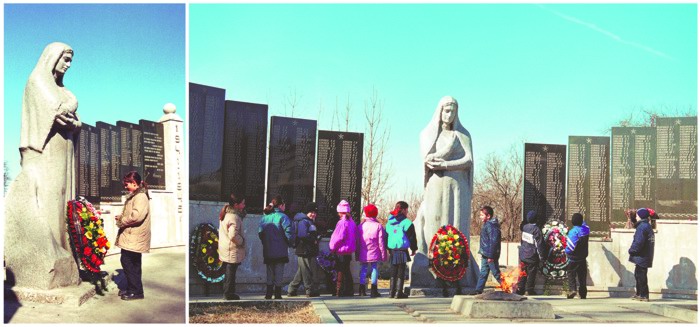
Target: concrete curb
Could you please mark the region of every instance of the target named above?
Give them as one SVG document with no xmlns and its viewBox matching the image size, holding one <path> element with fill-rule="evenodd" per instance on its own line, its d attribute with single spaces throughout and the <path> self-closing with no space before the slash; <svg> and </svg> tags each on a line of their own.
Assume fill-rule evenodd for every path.
<svg viewBox="0 0 700 327">
<path fill-rule="evenodd" d="M 690 309 L 691 305 L 677 305 L 659 304 L 657 305 L 651 305 L 650 310 L 652 313 L 670 318 L 692 323 L 697 323 L 697 312 Z"/>
<path fill-rule="evenodd" d="M 324 301 L 319 299 L 309 300 L 313 306 L 316 313 L 320 318 L 320 323 L 325 324 L 329 323 L 332 324 L 338 324 L 340 323 L 331 312 L 328 308 Z"/>
<path fill-rule="evenodd" d="M 550 303 L 539 301 L 505 301 L 483 300 L 477 300 L 463 296 L 455 296 L 451 304 L 450 309 L 469 318 L 501 318 L 512 319 L 516 318 L 520 319 L 524 318 L 535 319 L 555 319 L 554 309 Z"/>
</svg>

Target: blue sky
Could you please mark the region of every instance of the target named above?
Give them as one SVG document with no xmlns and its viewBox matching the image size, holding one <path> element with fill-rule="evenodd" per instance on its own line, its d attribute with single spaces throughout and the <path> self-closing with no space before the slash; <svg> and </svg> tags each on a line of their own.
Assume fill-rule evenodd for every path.
<svg viewBox="0 0 700 327">
<path fill-rule="evenodd" d="M 79 102 L 78 113 L 83 122 L 94 126 L 96 121 L 102 121 L 112 124 L 119 120 L 136 123 L 141 119 L 158 121 L 163 114 L 163 105 L 170 102 L 176 105 L 178 114 L 185 119 L 186 74 L 185 57 L 186 52 L 185 33 L 185 5 L 141 4 L 101 5 L 91 4 L 4 4 L 4 157 L 8 162 L 12 179 L 20 172 L 18 147 L 19 143 L 22 97 L 25 84 L 46 44 L 56 41 L 64 42 L 75 50 L 74 60 L 64 79 L 65 86 L 75 94 Z"/>
<path fill-rule="evenodd" d="M 319 129 L 335 129 L 333 114 L 337 105 L 341 114 L 349 100 L 351 108 L 350 131 L 365 131 L 363 112 L 365 102 L 375 88 L 384 103 L 384 114 L 390 120 L 391 138 L 387 156 L 394 166 L 394 194 L 422 187 L 422 165 L 418 149 L 418 135 L 429 121 L 440 98 L 445 95 L 453 95 L 460 103 L 459 118 L 472 135 L 477 175 L 487 153 L 503 154 L 515 144 L 522 152 L 522 142 L 566 144 L 570 135 L 609 136 L 609 129 L 619 121 L 648 108 L 671 114 L 677 111 L 697 111 L 697 4 L 581 4 L 440 4 L 380 4 L 293 5 L 277 4 L 192 4 L 189 13 L 189 81 L 227 89 L 227 99 L 268 104 L 271 116 L 291 113 L 286 99 L 296 93 L 297 99 L 296 117 L 319 119 Z"/>
</svg>

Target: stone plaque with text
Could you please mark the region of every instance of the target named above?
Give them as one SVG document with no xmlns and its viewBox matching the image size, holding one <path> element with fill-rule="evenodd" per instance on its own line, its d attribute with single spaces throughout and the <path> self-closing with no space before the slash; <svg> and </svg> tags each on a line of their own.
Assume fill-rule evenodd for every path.
<svg viewBox="0 0 700 327">
<path fill-rule="evenodd" d="M 556 219 L 562 222 L 566 221 L 565 214 L 565 199 L 566 145 L 544 144 L 525 143 L 524 160 L 523 217 L 524 218 L 530 210 L 535 210 L 539 215 L 541 220 L 546 221 Z"/>
<path fill-rule="evenodd" d="M 581 213 L 591 231 L 591 236 L 603 237 L 609 235 L 610 227 L 610 188 L 609 181 L 610 171 L 609 167 L 610 153 L 610 137 L 582 136 L 569 136 L 567 196 L 567 220 L 575 213 Z"/>
<path fill-rule="evenodd" d="M 141 129 L 141 136 L 142 143 L 141 147 L 143 155 L 142 159 L 143 167 L 142 179 L 148 184 L 148 189 L 165 190 L 165 170 L 164 147 L 164 132 L 162 124 L 146 120 L 139 120 L 139 124 Z"/>
<path fill-rule="evenodd" d="M 612 127 L 611 162 L 611 224 L 613 228 L 624 228 L 627 218 L 624 213 L 626 209 L 635 209 L 644 207 L 656 208 L 656 167 L 657 163 L 656 128 L 652 127 Z"/>
<path fill-rule="evenodd" d="M 120 202 L 123 187 L 122 178 L 120 175 L 120 158 L 121 153 L 120 142 L 120 132 L 119 127 L 102 122 L 97 122 L 96 125 L 99 135 L 99 147 L 100 187 L 99 191 L 100 197 L 100 201 L 105 202 Z"/>
<path fill-rule="evenodd" d="M 697 219 L 697 117 L 658 117 L 656 128 L 657 162 L 656 210 L 660 219 Z"/>
<path fill-rule="evenodd" d="M 99 137 L 97 128 L 83 123 L 81 129 L 75 151 L 76 172 L 76 195 L 85 197 L 89 201 L 93 203 L 99 202 L 99 155 Z"/>
<path fill-rule="evenodd" d="M 228 201 L 231 191 L 246 198 L 246 212 L 260 214 L 265 205 L 265 173 L 267 138 L 268 105 L 258 104 L 226 100 L 224 129 L 221 200 Z"/>
<path fill-rule="evenodd" d="M 363 133 L 328 131 L 320 131 L 318 133 L 318 149 L 316 183 L 316 200 L 319 210 L 316 221 L 319 231 L 333 230 L 338 220 L 336 206 L 343 198 L 349 202 L 352 210 L 351 214 L 356 223 L 360 222 L 361 216 L 361 196 L 363 153 Z"/>
<path fill-rule="evenodd" d="M 189 115 L 188 119 L 189 127 L 189 179 L 190 187 L 189 191 L 191 200 L 220 201 L 222 190 L 222 156 L 225 114 L 224 113 L 225 89 L 217 88 L 193 83 L 189 83 Z"/>
<path fill-rule="evenodd" d="M 120 145 L 121 149 L 120 162 L 120 176 L 123 177 L 131 171 L 137 171 L 143 178 L 144 174 L 143 168 L 142 137 L 141 126 L 135 124 L 122 121 L 117 121 L 117 126 L 120 131 Z M 122 189 L 122 194 L 125 195 L 129 192 L 125 189 Z"/>
<path fill-rule="evenodd" d="M 286 212 L 294 214 L 302 210 L 304 205 L 313 199 L 314 176 L 317 122 L 313 120 L 302 119 L 286 117 L 272 116 L 269 147 L 269 157 L 267 191 L 265 203 L 269 203 L 272 198 L 278 194 L 282 196 L 286 204 Z"/>
</svg>

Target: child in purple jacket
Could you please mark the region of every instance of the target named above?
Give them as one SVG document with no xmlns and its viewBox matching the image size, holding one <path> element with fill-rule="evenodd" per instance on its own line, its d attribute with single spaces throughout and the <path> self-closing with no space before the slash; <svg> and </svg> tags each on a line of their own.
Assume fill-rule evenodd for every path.
<svg viewBox="0 0 700 327">
<path fill-rule="evenodd" d="M 379 297 L 380 295 L 377 289 L 378 268 L 377 268 L 378 262 L 386 261 L 387 255 L 385 246 L 386 234 L 383 227 L 377 220 L 378 210 L 376 206 L 372 204 L 368 204 L 363 210 L 365 214 L 365 218 L 362 223 L 358 226 L 357 235 L 356 260 L 361 263 L 359 292 L 359 296 L 366 296 L 366 285 L 367 269 L 371 264 L 371 279 L 372 285 L 370 297 Z"/>
<path fill-rule="evenodd" d="M 342 200 L 337 206 L 337 210 L 340 218 L 331 237 L 329 245 L 331 252 L 339 255 L 336 264 L 337 277 L 336 284 L 336 293 L 337 297 L 354 295 L 352 276 L 350 270 L 351 254 L 355 252 L 356 246 L 356 226 L 350 215 L 350 205 L 346 200 Z"/>
</svg>

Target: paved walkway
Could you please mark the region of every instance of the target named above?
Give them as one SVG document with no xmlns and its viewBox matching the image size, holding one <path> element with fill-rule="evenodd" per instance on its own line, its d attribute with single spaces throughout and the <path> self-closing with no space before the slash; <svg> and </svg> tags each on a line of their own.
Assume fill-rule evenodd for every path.
<svg viewBox="0 0 700 327">
<path fill-rule="evenodd" d="M 520 319 L 485 319 L 479 320 L 467 318 L 450 310 L 451 298 L 411 297 L 407 299 L 388 299 L 388 290 L 384 289 L 381 298 L 361 298 L 357 297 L 343 298 L 337 298 L 326 295 L 311 300 L 324 303 L 339 322 L 346 323 L 501 323 L 523 322 L 536 323 L 688 323 L 681 320 L 663 316 L 652 313 L 651 306 L 669 304 L 675 305 L 688 304 L 698 305 L 696 300 L 690 300 L 662 299 L 644 303 L 625 298 L 591 297 L 585 300 L 576 299 L 568 300 L 560 296 L 534 296 L 527 300 L 544 301 L 552 304 L 556 318 L 552 320 Z M 242 300 L 263 300 L 263 294 L 242 294 Z M 200 297 L 191 299 L 192 302 L 204 302 L 219 301 L 220 297 Z M 288 298 L 283 295 L 283 300 L 310 300 L 303 296 Z"/>
<path fill-rule="evenodd" d="M 152 250 L 143 256 L 143 279 L 145 300 L 123 301 L 117 296 L 118 289 L 115 284 L 111 283 L 107 285 L 108 289 L 104 296 L 96 295 L 81 306 L 61 305 L 25 302 L 20 304 L 12 301 L 4 301 L 4 314 L 5 322 L 16 323 L 146 323 L 184 323 L 186 319 L 185 282 L 185 255 L 187 247 L 182 246 Z M 122 271 L 119 259 L 120 254 L 107 256 L 103 270 L 113 274 L 117 273 L 116 281 L 120 283 Z"/>
</svg>

